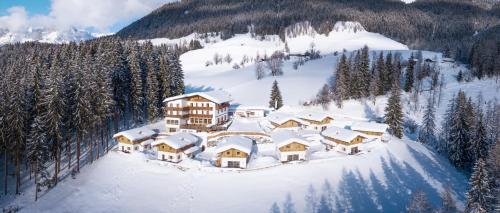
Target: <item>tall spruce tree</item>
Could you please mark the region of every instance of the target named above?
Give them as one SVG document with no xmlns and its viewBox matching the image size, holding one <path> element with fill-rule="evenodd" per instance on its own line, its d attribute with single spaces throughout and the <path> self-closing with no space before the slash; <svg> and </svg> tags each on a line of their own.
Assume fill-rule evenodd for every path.
<svg viewBox="0 0 500 213">
<path fill-rule="evenodd" d="M 435 110 L 433 100 L 432 98 L 429 98 L 425 112 L 423 118 L 422 125 L 419 132 L 418 139 L 421 143 L 427 144 L 432 146 L 432 147 L 436 148 L 435 141 L 436 140 L 435 133 L 436 126 L 435 125 Z"/>
<path fill-rule="evenodd" d="M 395 70 L 393 62 L 393 57 L 392 52 L 390 52 L 386 55 L 385 66 L 385 74 L 383 79 L 384 85 L 384 94 L 391 90 L 391 87 L 393 86 L 393 82 L 396 80 L 394 78 L 396 74 L 395 75 Z"/>
<path fill-rule="evenodd" d="M 412 54 L 408 60 L 408 65 L 406 69 L 405 76 L 404 90 L 405 92 L 409 92 L 412 90 L 414 82 L 414 74 L 415 62 L 416 64 L 413 54 Z"/>
<path fill-rule="evenodd" d="M 278 83 L 275 79 L 272 86 L 272 87 L 269 104 L 270 109 L 271 108 L 278 109 L 282 107 L 283 105 L 283 101 L 280 90 L 279 89 Z"/>
<path fill-rule="evenodd" d="M 388 81 L 386 80 L 388 73 L 387 75 L 387 71 L 385 65 L 383 52 L 381 51 L 379 55 L 379 57 L 376 63 L 376 73 L 378 74 L 377 85 L 377 91 L 376 95 L 384 95 L 385 93 L 385 83 Z"/>
<path fill-rule="evenodd" d="M 471 128 L 471 116 L 472 106 L 469 106 L 470 102 L 468 102 L 465 94 L 463 91 L 459 91 L 459 92 L 455 99 L 450 101 L 454 101 L 454 103 L 449 107 L 453 108 L 449 110 L 449 115 L 448 122 L 445 124 L 449 126 L 444 129 L 448 132 L 445 133 L 447 144 L 448 157 L 453 164 L 458 167 L 464 169 L 470 166 L 470 156 L 467 151 L 469 146 L 471 136 L 470 132 Z"/>
<path fill-rule="evenodd" d="M 401 102 L 400 94 L 400 90 L 398 82 L 395 82 L 392 87 L 390 97 L 389 97 L 387 105 L 385 109 L 385 121 L 389 126 L 391 134 L 399 138 L 402 138 L 403 134 L 403 116 Z"/>
<path fill-rule="evenodd" d="M 342 101 L 348 99 L 349 97 L 350 78 L 349 73 L 349 64 L 347 60 L 347 58 L 345 54 L 343 54 L 340 59 L 339 63 L 338 63 L 333 86 L 333 98 L 339 108 L 340 107 L 342 106 Z"/>
<path fill-rule="evenodd" d="M 361 91 L 362 97 L 366 97 L 370 96 L 370 85 L 369 83 L 372 77 L 370 73 L 370 65 L 369 54 L 369 50 L 368 46 L 365 45 L 361 50 L 361 54 L 359 64 L 359 72 L 361 76 Z"/>
<path fill-rule="evenodd" d="M 144 118 L 143 116 L 144 114 L 143 110 L 144 106 L 143 85 L 143 80 L 142 75 L 143 71 L 141 65 L 141 61 L 140 57 L 138 44 L 134 41 L 131 45 L 127 59 L 130 72 L 130 86 L 131 108 L 133 120 L 138 123 L 142 123 Z M 170 90 L 170 88 L 167 89 Z"/>
<path fill-rule="evenodd" d="M 486 209 L 487 206 L 491 205 L 491 190 L 489 180 L 490 182 L 488 173 L 486 169 L 486 165 L 483 159 L 479 159 L 476 163 L 473 169 L 473 172 L 470 178 L 469 183 L 469 189 L 467 193 L 467 204 L 465 212 L 472 212 L 476 211 L 480 209 Z"/>
</svg>

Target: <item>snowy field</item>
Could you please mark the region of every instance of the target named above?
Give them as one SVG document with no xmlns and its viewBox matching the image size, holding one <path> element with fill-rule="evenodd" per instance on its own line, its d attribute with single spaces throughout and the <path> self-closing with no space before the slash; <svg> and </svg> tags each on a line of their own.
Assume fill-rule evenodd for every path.
<svg viewBox="0 0 500 213">
<path fill-rule="evenodd" d="M 435 206 L 439 200 L 438 193 L 447 183 L 454 190 L 456 198 L 463 201 L 467 180 L 442 158 L 429 151 L 419 144 L 409 141 L 392 140 L 388 143 L 378 143 L 377 147 L 369 153 L 353 156 L 341 156 L 324 160 L 313 160 L 308 162 L 282 165 L 261 170 L 195 169 L 180 170 L 173 164 L 149 160 L 142 153 L 128 154 L 113 151 L 97 163 L 85 167 L 76 179 L 68 178 L 36 203 L 31 202 L 33 191 L 29 191 L 14 202 L 24 207 L 22 212 L 267 212 L 273 202 L 282 203 L 289 192 L 297 209 L 301 213 L 305 205 L 304 197 L 310 184 L 315 188 L 318 196 L 325 193 L 324 186 L 326 181 L 331 185 L 337 210 L 364 212 L 398 212 L 402 210 L 412 191 L 418 188 L 425 191 Z"/>
<path fill-rule="evenodd" d="M 210 168 L 195 161 L 183 162 L 183 169 L 168 163 L 156 161 L 140 153 L 132 154 L 112 152 L 95 163 L 85 167 L 75 179 L 67 178 L 37 202 L 32 202 L 34 190 L 29 189 L 11 204 L 22 206 L 22 212 L 267 212 L 274 201 L 281 206 L 287 194 L 291 195 L 296 208 L 300 213 L 305 206 L 304 197 L 310 185 L 315 188 L 317 196 L 324 195 L 332 196 L 337 212 L 398 212 L 403 211 L 412 191 L 419 188 L 427 193 L 432 204 L 436 206 L 440 203 L 439 194 L 445 185 L 450 187 L 462 207 L 465 196 L 467 181 L 464 175 L 458 172 L 442 157 L 413 141 L 393 139 L 387 143 L 372 144 L 371 150 L 360 155 L 348 156 L 333 152 L 316 152 L 309 162 L 280 165 L 264 169 L 235 170 Z M 229 53 L 238 64 L 244 56 L 269 55 L 276 50 L 283 50 L 284 44 L 275 36 L 268 36 L 263 40 L 253 38 L 248 34 L 238 35 L 225 41 L 215 38 L 210 42 L 202 42 L 205 48 L 184 53 L 181 57 L 188 92 L 222 89 L 231 94 L 235 104 L 254 106 L 267 106 L 273 80 L 277 80 L 286 106 L 281 110 L 296 113 L 303 110 L 315 110 L 322 111 L 321 107 L 302 107 L 299 103 L 311 100 L 334 73 L 338 56 L 332 53 L 345 49 L 349 51 L 357 50 L 367 44 L 372 51 L 399 52 L 406 60 L 412 52 L 404 45 L 375 33 L 341 30 L 325 35 L 305 35 L 287 38 L 287 42 L 292 53 L 302 53 L 309 49 L 312 41 L 322 54 L 321 59 L 306 62 L 295 71 L 292 67 L 294 58 L 284 62 L 284 75 L 279 77 L 266 76 L 263 80 L 256 80 L 254 63 L 248 63 L 239 69 L 232 69 L 233 63 L 205 66 L 207 60 L 212 60 L 215 52 L 223 56 Z M 436 59 L 446 79 L 442 100 L 436 111 L 438 123 L 446 109 L 448 101 L 461 89 L 474 98 L 481 93 L 485 101 L 499 98 L 499 84 L 493 80 L 487 80 L 458 83 L 455 79 L 456 74 L 465 67 L 448 62 L 441 62 L 441 54 L 423 51 L 424 58 Z M 369 120 L 383 116 L 387 98 L 380 96 L 374 103 L 370 100 L 346 101 L 341 109 L 332 105 L 327 112 L 339 120 Z M 409 109 L 409 94 L 402 94 L 405 115 L 419 122 L 424 108 L 415 110 Z M 264 165 L 276 164 L 276 159 L 264 155 L 249 163 L 251 168 L 258 168 Z M 155 39 L 154 44 L 178 42 L 182 39 Z M 421 106 L 425 106 L 428 94 L 423 92 L 420 99 Z M 331 194 L 325 187 L 326 181 L 331 187 Z M 195 38 L 194 34 L 187 38 Z"/>
</svg>

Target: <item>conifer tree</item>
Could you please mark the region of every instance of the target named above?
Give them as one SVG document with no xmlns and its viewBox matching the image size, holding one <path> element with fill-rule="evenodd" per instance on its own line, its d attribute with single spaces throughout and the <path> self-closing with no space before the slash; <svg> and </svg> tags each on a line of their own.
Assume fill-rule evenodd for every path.
<svg viewBox="0 0 500 213">
<path fill-rule="evenodd" d="M 432 207 L 428 201 L 427 195 L 422 191 L 418 190 L 414 192 L 413 191 L 411 200 L 406 212 L 411 213 L 432 213 L 433 211 Z"/>
<path fill-rule="evenodd" d="M 446 187 L 445 192 L 444 190 L 441 194 L 442 204 L 439 210 L 437 211 L 440 213 L 454 213 L 458 212 L 456 205 L 456 203 L 453 198 L 451 193 L 451 189 L 448 187 Z"/>
<path fill-rule="evenodd" d="M 141 61 L 139 51 L 138 44 L 135 42 L 133 42 L 130 48 L 129 53 L 127 58 L 128 64 L 130 71 L 130 86 L 131 108 L 133 120 L 136 122 L 142 123 L 143 119 L 144 96 L 143 95 L 143 81 L 142 74 L 143 72 L 140 61 Z M 170 87 L 167 89 L 170 90 Z"/>
<path fill-rule="evenodd" d="M 377 85 L 377 91 L 376 96 L 385 94 L 385 88 L 384 84 L 387 82 L 386 77 L 388 74 L 387 75 L 384 59 L 383 52 L 381 51 L 378 59 L 376 63 L 376 73 L 378 74 Z"/>
<path fill-rule="evenodd" d="M 370 83 L 369 83 L 371 78 L 370 69 L 369 50 L 368 46 L 365 45 L 361 50 L 361 54 L 359 64 L 359 72 L 361 76 L 361 89 L 362 97 L 368 97 L 370 94 Z"/>
<path fill-rule="evenodd" d="M 449 115 L 448 122 L 445 124 L 449 126 L 444 129 L 447 131 L 444 136 L 446 136 L 448 156 L 451 162 L 456 166 L 460 168 L 465 168 L 469 165 L 470 161 L 470 156 L 467 152 L 471 136 L 470 134 L 471 126 L 471 108 L 463 91 L 459 91 L 457 97 L 453 100 L 454 102 L 450 107 Z"/>
<path fill-rule="evenodd" d="M 342 106 L 342 101 L 348 99 L 349 95 L 349 85 L 350 81 L 349 76 L 349 64 L 347 60 L 347 58 L 345 54 L 343 54 L 337 66 L 337 69 L 335 74 L 335 78 L 333 90 L 333 98 L 339 108 L 340 107 Z"/>
<path fill-rule="evenodd" d="M 432 98 L 429 98 L 428 102 L 423 118 L 422 126 L 419 132 L 418 139 L 421 143 L 428 144 L 436 148 L 435 145 L 435 128 L 436 130 L 435 121 L 435 111 L 434 104 Z"/>
<path fill-rule="evenodd" d="M 497 211 L 497 213 L 500 209 L 500 196 L 500 143 L 496 142 L 491 148 L 489 152 L 488 156 L 486 160 L 486 167 L 488 174 L 490 178 L 489 183 L 490 183 L 492 199 L 490 204 L 485 208 L 490 211 Z"/>
<path fill-rule="evenodd" d="M 283 101 L 280 90 L 279 89 L 278 83 L 275 79 L 272 86 L 272 87 L 270 99 L 269 103 L 269 107 L 271 108 L 278 109 L 282 107 L 283 105 Z"/>
<path fill-rule="evenodd" d="M 385 74 L 383 79 L 384 81 L 384 93 L 390 91 L 392 85 L 395 80 L 394 78 L 395 74 L 395 69 L 394 69 L 392 52 L 390 52 L 386 55 L 385 68 Z"/>
<path fill-rule="evenodd" d="M 316 100 L 318 104 L 320 104 L 323 108 L 323 109 L 327 110 L 330 103 L 330 91 L 327 84 L 324 84 L 324 85 L 317 95 Z"/>
<path fill-rule="evenodd" d="M 402 138 L 403 134 L 403 129 L 402 125 L 403 121 L 403 116 L 401 103 L 400 96 L 400 92 L 399 85 L 396 81 L 391 89 L 391 93 L 388 101 L 387 106 L 385 109 L 385 120 L 389 127 L 392 134 L 399 138 Z"/>
<path fill-rule="evenodd" d="M 410 58 L 408 60 L 408 65 L 406 69 L 405 76 L 404 90 L 405 92 L 409 92 L 412 90 L 414 82 L 414 74 L 415 60 L 413 54 L 412 54 Z"/>
<path fill-rule="evenodd" d="M 154 121 L 158 118 L 160 112 L 158 111 L 159 93 L 158 71 L 156 54 L 153 51 L 152 43 L 145 46 L 145 52 L 144 56 L 146 61 L 147 73 L 147 83 L 146 87 L 147 91 L 146 93 L 147 105 L 147 113 L 149 122 Z M 172 79 L 173 83 L 176 80 Z"/>
<path fill-rule="evenodd" d="M 484 159 L 486 158 L 488 151 L 488 142 L 486 136 L 486 132 L 483 120 L 483 115 L 481 110 L 479 110 L 478 113 L 475 118 L 476 121 L 474 125 L 474 131 L 472 135 L 468 149 L 472 162 L 474 162 L 481 158 Z M 481 108 L 481 105 L 477 107 Z"/>
<path fill-rule="evenodd" d="M 483 159 L 479 159 L 476 163 L 473 169 L 473 172 L 470 178 L 469 183 L 469 189 L 467 193 L 467 204 L 465 212 L 472 212 L 477 211 L 481 209 L 485 209 L 485 207 L 491 205 L 491 190 L 489 182 L 489 176 L 485 165 L 486 165 Z"/>
<path fill-rule="evenodd" d="M 173 96 L 184 94 L 185 87 L 184 82 L 184 75 L 181 64 L 180 65 L 179 56 L 176 54 L 171 52 L 167 52 L 167 54 L 168 62 L 172 78 L 171 87 L 172 88 L 170 93 Z"/>
</svg>

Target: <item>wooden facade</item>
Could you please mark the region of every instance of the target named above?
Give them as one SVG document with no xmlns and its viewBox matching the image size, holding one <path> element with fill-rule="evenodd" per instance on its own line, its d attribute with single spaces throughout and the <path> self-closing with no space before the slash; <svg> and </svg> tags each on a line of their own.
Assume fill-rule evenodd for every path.
<svg viewBox="0 0 500 213">
<path fill-rule="evenodd" d="M 306 151 L 307 147 L 306 145 L 297 142 L 293 142 L 286 145 L 279 147 L 279 151 L 282 152 L 289 152 L 302 151 Z"/>
<path fill-rule="evenodd" d="M 271 122 L 275 127 L 276 128 L 287 128 L 300 127 L 301 124 L 298 122 L 294 120 L 289 120 L 281 124 L 276 124 L 278 123 Z"/>
<path fill-rule="evenodd" d="M 233 149 L 229 149 L 219 153 L 218 152 L 219 158 L 246 158 L 248 157 L 248 153 L 246 153 L 240 150 L 232 148 Z"/>
<path fill-rule="evenodd" d="M 329 117 L 324 118 L 323 120 L 319 121 L 313 120 L 302 118 L 301 119 L 315 125 L 324 125 L 329 124 L 332 120 L 333 122 L 333 118 Z"/>
<path fill-rule="evenodd" d="M 383 132 L 377 132 L 367 131 L 359 130 L 355 130 L 355 131 L 369 135 L 376 136 L 381 136 L 385 133 Z"/>
<path fill-rule="evenodd" d="M 341 144 L 347 146 L 352 145 L 359 144 L 363 142 L 363 138 L 364 139 L 366 138 L 362 136 L 358 136 L 349 142 L 344 141 L 337 139 L 329 137 L 325 137 L 327 136 L 324 137 L 328 139 L 328 140 L 333 141 L 338 144 Z"/>
<path fill-rule="evenodd" d="M 157 149 L 162 152 L 177 153 L 183 152 L 183 151 L 188 149 L 194 146 L 194 144 L 192 144 L 182 147 L 178 149 L 176 149 L 164 143 L 156 145 Z"/>
<path fill-rule="evenodd" d="M 148 137 L 141 140 L 138 140 L 134 141 L 130 140 L 126 137 L 122 135 L 119 136 L 115 138 L 119 143 L 120 143 L 133 145 L 138 144 L 151 138 L 152 137 Z"/>
</svg>

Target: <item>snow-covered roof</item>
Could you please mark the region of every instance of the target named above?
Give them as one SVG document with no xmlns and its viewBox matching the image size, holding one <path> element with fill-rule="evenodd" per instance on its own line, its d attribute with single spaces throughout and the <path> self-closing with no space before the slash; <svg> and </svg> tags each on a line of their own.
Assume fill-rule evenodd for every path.
<svg viewBox="0 0 500 213">
<path fill-rule="evenodd" d="M 182 95 L 175 96 L 164 99 L 163 103 L 164 102 L 168 102 L 171 101 L 185 98 L 195 96 L 200 96 L 216 103 L 219 104 L 231 101 L 232 100 L 230 94 L 224 91 L 220 90 L 212 90 L 214 91 L 202 92 L 198 92 L 190 93 Z"/>
<path fill-rule="evenodd" d="M 361 136 L 362 135 L 358 132 L 342 128 L 331 126 L 333 127 L 329 127 L 321 133 L 324 136 L 335 139 L 340 140 L 345 142 L 349 142 L 356 138 L 357 136 Z"/>
<path fill-rule="evenodd" d="M 299 113 L 298 113 L 297 117 L 303 119 L 317 121 L 321 121 L 325 119 L 326 118 L 333 118 L 333 117 L 325 113 L 313 111 L 303 111 Z"/>
<path fill-rule="evenodd" d="M 117 138 L 121 136 L 122 136 L 128 139 L 133 142 L 144 140 L 149 138 L 158 133 L 156 132 L 151 129 L 147 128 L 147 126 L 143 126 L 143 127 L 136 128 L 120 132 L 117 133 L 113 135 L 113 138 Z"/>
<path fill-rule="evenodd" d="M 309 146 L 309 142 L 304 138 L 296 133 L 296 132 L 289 130 L 279 130 L 274 132 L 270 135 L 273 141 L 277 146 L 277 147 L 281 147 L 291 143 L 296 142 L 304 145 Z"/>
<path fill-rule="evenodd" d="M 294 116 L 294 115 L 282 112 L 275 112 L 271 114 L 266 118 L 270 121 L 270 122 L 275 123 L 280 125 L 290 120 L 297 121 L 295 122 L 302 123 L 306 123 L 308 122 L 299 119 Z"/>
<path fill-rule="evenodd" d="M 265 132 L 257 120 L 253 120 L 240 118 L 235 118 L 232 122 L 228 129 L 228 131 L 237 132 L 256 132 L 263 133 Z"/>
<path fill-rule="evenodd" d="M 231 111 L 244 110 L 259 110 L 268 111 L 272 111 L 273 109 L 268 107 L 262 106 L 255 106 L 239 105 L 231 105 L 230 108 Z"/>
<path fill-rule="evenodd" d="M 147 139 L 149 140 L 142 141 L 140 144 L 143 146 L 152 144 L 154 141 L 153 139 Z"/>
<path fill-rule="evenodd" d="M 180 132 L 182 133 L 178 133 L 163 138 L 159 138 L 151 144 L 154 146 L 161 144 L 165 144 L 175 149 L 177 149 L 193 144 L 197 143 L 200 139 L 198 137 L 190 133 Z"/>
<path fill-rule="evenodd" d="M 218 153 L 223 152 L 230 149 L 236 149 L 246 153 L 249 154 L 251 153 L 253 143 L 251 139 L 247 137 L 241 136 L 229 136 L 217 145 L 216 152 Z"/>
<path fill-rule="evenodd" d="M 354 122 L 351 126 L 351 130 L 357 131 L 361 131 L 380 132 L 384 132 L 387 130 L 388 126 L 388 125 L 383 123 L 365 122 Z"/>
<path fill-rule="evenodd" d="M 187 154 L 191 154 L 198 151 L 199 149 L 199 147 L 198 146 L 195 146 L 191 147 L 185 150 L 184 153 Z"/>
</svg>

